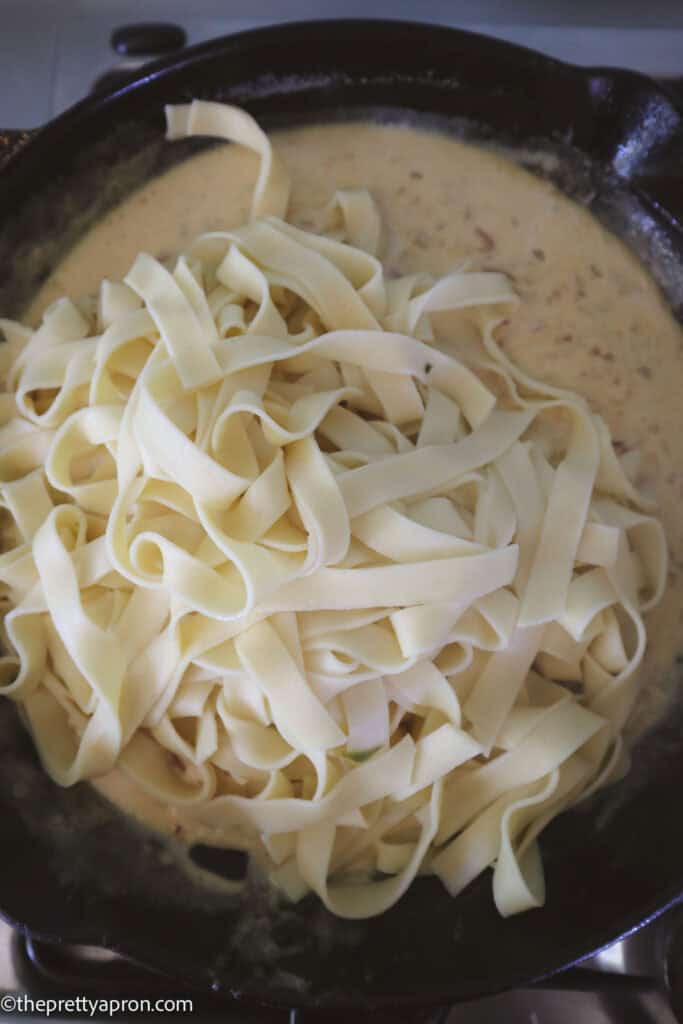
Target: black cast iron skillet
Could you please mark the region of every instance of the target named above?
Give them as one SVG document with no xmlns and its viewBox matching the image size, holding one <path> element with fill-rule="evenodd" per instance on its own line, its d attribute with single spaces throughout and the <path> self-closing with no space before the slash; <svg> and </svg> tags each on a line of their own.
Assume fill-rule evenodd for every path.
<svg viewBox="0 0 683 1024">
<path fill-rule="evenodd" d="M 0 701 L 0 906 L 4 915 L 33 933 L 67 942 L 93 943 L 124 952 L 182 982 L 280 1005 L 355 1009 L 455 1002 L 539 979 L 585 957 L 679 900 L 683 891 L 683 815 L 679 812 L 683 762 L 682 707 L 678 701 L 636 750 L 631 777 L 595 800 L 589 810 L 568 812 L 541 838 L 549 893 L 544 909 L 502 921 L 494 910 L 488 872 L 453 902 L 436 880 L 420 880 L 395 909 L 367 923 L 335 920 L 311 897 L 295 908 L 276 903 L 253 885 L 242 899 L 189 880 L 179 861 L 160 840 L 115 813 L 85 785 L 62 791 L 45 778 L 10 702 Z M 244 105 L 267 127 L 344 118 L 410 118 L 474 139 L 500 141 L 522 151 L 541 147 L 558 155 L 558 186 L 581 201 L 641 255 L 663 287 L 679 317 L 683 312 L 683 128 L 676 104 L 649 79 L 621 71 L 581 70 L 510 45 L 458 31 L 414 24 L 349 21 L 280 26 L 222 39 L 182 53 L 118 92 L 87 99 L 25 142 L 0 172 L 0 311 L 16 315 L 66 249 L 104 212 L 140 184 L 205 143 L 164 144 L 162 104 L 204 96 Z"/>
</svg>

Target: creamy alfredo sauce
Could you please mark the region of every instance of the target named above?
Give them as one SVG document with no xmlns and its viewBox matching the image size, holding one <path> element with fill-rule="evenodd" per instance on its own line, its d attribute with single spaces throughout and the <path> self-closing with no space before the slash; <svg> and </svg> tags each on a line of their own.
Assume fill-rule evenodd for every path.
<svg viewBox="0 0 683 1024">
<path fill-rule="evenodd" d="M 647 618 L 649 648 L 642 670 L 648 682 L 632 718 L 633 732 L 650 723 L 663 703 L 676 654 L 683 643 L 683 429 L 683 334 L 649 275 L 622 243 L 603 229 L 585 210 L 503 157 L 443 136 L 403 127 L 349 124 L 306 128 L 277 134 L 276 147 L 292 175 L 290 222 L 315 230 L 322 222 L 322 210 L 337 188 L 367 187 L 377 201 L 385 227 L 384 260 L 390 271 L 445 273 L 467 260 L 470 269 L 497 269 L 509 275 L 522 302 L 498 336 L 510 358 L 534 375 L 583 394 L 606 419 L 619 448 L 641 452 L 641 485 L 655 494 L 668 539 L 671 569 L 666 597 Z M 47 304 L 63 294 L 75 298 L 96 291 L 102 278 L 122 279 L 140 250 L 163 258 L 183 248 L 197 233 L 234 227 L 246 221 L 258 165 L 255 155 L 232 145 L 211 150 L 179 166 L 141 190 L 105 218 L 61 263 L 32 304 L 28 319 L 33 323 Z M 117 770 L 96 784 L 105 794 L 155 826 L 195 840 L 217 841 L 183 821 L 182 813 L 162 806 L 132 787 Z M 435 321 L 444 339 L 449 335 L 448 315 Z"/>
</svg>

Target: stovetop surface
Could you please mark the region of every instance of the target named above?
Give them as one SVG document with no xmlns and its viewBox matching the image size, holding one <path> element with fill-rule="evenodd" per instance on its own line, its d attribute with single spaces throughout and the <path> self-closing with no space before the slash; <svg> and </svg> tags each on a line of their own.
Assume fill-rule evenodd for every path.
<svg viewBox="0 0 683 1024">
<path fill-rule="evenodd" d="M 229 0 L 191 0 L 145 0 L 144 6 L 129 0 L 0 0 L 0 128 L 34 128 L 68 107 L 86 94 L 93 80 L 115 62 L 109 43 L 112 30 L 127 22 L 163 20 L 175 22 L 185 29 L 189 45 L 214 37 L 276 22 L 315 18 L 364 17 L 409 19 L 452 25 L 497 36 L 582 65 L 622 66 L 659 76 L 683 75 L 683 4 L 676 0 L 592 0 L 578 5 L 571 0 L 519 0 L 439 0 L 376 0 L 369 6 L 365 0 Z"/>
</svg>

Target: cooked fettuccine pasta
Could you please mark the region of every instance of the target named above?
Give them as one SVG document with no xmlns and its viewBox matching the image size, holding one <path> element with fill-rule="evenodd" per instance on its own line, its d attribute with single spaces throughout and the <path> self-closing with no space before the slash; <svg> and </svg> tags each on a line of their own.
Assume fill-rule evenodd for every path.
<svg viewBox="0 0 683 1024">
<path fill-rule="evenodd" d="M 4 529 L 0 573 L 5 614 L 1 690 L 18 703 L 46 770 L 63 787 L 119 768 L 137 788 L 196 824 L 207 842 L 246 850 L 292 900 L 313 890 L 333 913 L 354 919 L 379 914 L 396 902 L 418 874 L 435 873 L 453 896 L 493 865 L 493 899 L 507 916 L 544 903 L 544 881 L 537 839 L 553 817 L 625 771 L 623 730 L 636 697 L 646 638 L 643 614 L 659 600 L 666 582 L 667 554 L 662 529 L 633 483 L 632 461 L 617 456 L 606 424 L 578 394 L 536 381 L 508 359 L 497 340 L 501 320 L 514 317 L 519 298 L 503 273 L 458 269 L 444 277 L 387 275 L 380 260 L 383 227 L 370 193 L 357 189 L 336 192 L 321 233 L 287 223 L 289 180 L 267 137 L 244 111 L 197 102 L 167 109 L 169 138 L 210 135 L 250 147 L 261 161 L 249 220 L 241 228 L 198 236 L 178 258 L 164 262 L 140 253 L 122 282 L 103 281 L 95 303 L 54 302 L 35 331 L 4 320 L 0 367 L 3 376 L 0 476 Z M 438 343 L 432 319 L 442 310 L 460 311 L 467 361 Z"/>
</svg>

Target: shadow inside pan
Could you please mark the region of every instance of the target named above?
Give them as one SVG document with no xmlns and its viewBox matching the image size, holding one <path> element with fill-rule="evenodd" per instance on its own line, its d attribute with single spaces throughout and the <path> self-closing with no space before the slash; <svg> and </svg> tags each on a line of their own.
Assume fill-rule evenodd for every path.
<svg viewBox="0 0 683 1024">
<path fill-rule="evenodd" d="M 218 848 L 196 843 L 190 848 L 189 855 L 192 861 L 199 867 L 219 878 L 231 881 L 242 881 L 247 878 L 249 858 L 243 851 Z"/>
</svg>

